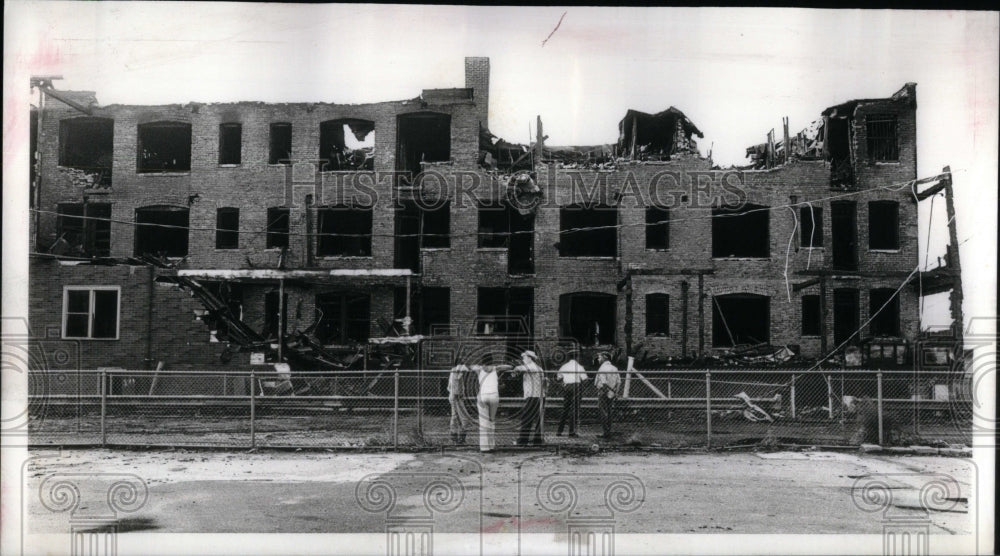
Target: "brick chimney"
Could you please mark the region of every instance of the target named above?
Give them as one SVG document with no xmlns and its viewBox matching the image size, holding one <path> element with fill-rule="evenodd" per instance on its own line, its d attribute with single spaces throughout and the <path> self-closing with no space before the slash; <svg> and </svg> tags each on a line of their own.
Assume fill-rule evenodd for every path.
<svg viewBox="0 0 1000 556">
<path fill-rule="evenodd" d="M 473 90 L 473 99 L 476 105 L 476 109 L 480 124 L 484 128 L 488 128 L 489 89 L 490 66 L 488 57 L 465 57 L 465 74 L 466 82 L 465 87 Z"/>
</svg>

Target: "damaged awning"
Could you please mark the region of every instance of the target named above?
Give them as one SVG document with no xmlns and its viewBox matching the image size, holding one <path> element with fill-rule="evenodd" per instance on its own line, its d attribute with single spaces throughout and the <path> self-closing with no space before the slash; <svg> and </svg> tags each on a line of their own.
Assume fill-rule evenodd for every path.
<svg viewBox="0 0 1000 556">
<path fill-rule="evenodd" d="M 213 280 L 236 280 L 259 281 L 290 280 L 302 280 L 337 283 L 353 280 L 360 280 L 368 284 L 378 283 L 391 284 L 401 284 L 415 275 L 410 269 L 353 269 L 307 270 L 255 269 L 187 269 L 177 271 L 177 276 L 196 279 Z"/>
<path fill-rule="evenodd" d="M 617 146 L 618 155 L 635 159 L 668 160 L 672 154 L 683 152 L 697 153 L 697 145 L 692 136 L 703 138 L 703 133 L 679 110 L 671 106 L 667 110 L 654 114 L 650 114 L 630 109 L 619 123 L 619 138 Z"/>
</svg>

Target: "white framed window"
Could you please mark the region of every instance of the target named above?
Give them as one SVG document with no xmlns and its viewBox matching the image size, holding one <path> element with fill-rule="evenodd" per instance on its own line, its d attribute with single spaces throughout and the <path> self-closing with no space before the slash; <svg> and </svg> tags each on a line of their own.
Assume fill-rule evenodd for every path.
<svg viewBox="0 0 1000 556">
<path fill-rule="evenodd" d="M 120 286 L 64 286 L 63 300 L 62 337 L 66 339 L 90 339 L 119 340 Z"/>
</svg>

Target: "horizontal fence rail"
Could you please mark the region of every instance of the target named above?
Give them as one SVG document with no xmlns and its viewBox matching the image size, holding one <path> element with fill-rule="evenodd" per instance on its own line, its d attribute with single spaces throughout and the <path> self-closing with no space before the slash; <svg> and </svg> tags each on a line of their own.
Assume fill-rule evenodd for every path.
<svg viewBox="0 0 1000 556">
<path fill-rule="evenodd" d="M 692 448 L 774 445 L 854 446 L 862 444 L 971 445 L 972 418 L 969 376 L 960 373 L 843 369 L 721 369 L 621 370 L 616 388 L 597 389 L 593 369 L 579 386 L 566 386 L 555 371 L 544 371 L 543 396 L 531 401 L 523 398 L 524 376 L 505 369 L 498 373 L 499 398 L 493 425 L 496 447 L 531 445 Z M 370 448 L 476 447 L 486 440 L 480 418 L 490 410 L 479 402 L 479 377 L 471 371 L 452 376 L 445 370 L 359 370 L 328 372 L 85 370 L 81 371 L 29 371 L 29 434 L 32 445 L 86 444 L 164 446 Z M 452 377 L 455 393 L 448 392 Z"/>
</svg>

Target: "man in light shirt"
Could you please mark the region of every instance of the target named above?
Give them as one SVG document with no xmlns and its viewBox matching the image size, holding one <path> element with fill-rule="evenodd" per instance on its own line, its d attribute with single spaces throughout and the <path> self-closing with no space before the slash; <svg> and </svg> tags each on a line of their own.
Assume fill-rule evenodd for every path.
<svg viewBox="0 0 1000 556">
<path fill-rule="evenodd" d="M 602 438 L 610 438 L 611 434 L 614 403 L 617 396 L 617 389 L 621 382 L 618 368 L 611 363 L 608 353 L 602 352 L 597 357 L 600 366 L 595 375 L 594 384 L 598 391 L 598 405 L 601 416 L 603 431 Z"/>
<path fill-rule="evenodd" d="M 498 365 L 472 365 L 471 370 L 477 373 L 479 382 L 479 391 L 477 399 L 477 405 L 480 428 L 480 451 L 487 453 L 492 452 L 495 448 L 495 437 L 496 415 L 499 404 L 499 390 L 497 373 Z"/>
<path fill-rule="evenodd" d="M 582 392 L 583 383 L 588 377 L 583 367 L 574 359 L 570 359 L 557 371 L 557 379 L 563 382 L 564 388 L 563 396 L 564 402 L 562 415 L 558 427 L 557 436 L 561 436 L 567 421 L 569 422 L 569 437 L 577 437 L 576 429 L 579 421 L 579 409 Z"/>
<path fill-rule="evenodd" d="M 516 445 L 528 445 L 530 435 L 534 432 L 533 444 L 542 444 L 541 429 L 541 406 L 543 395 L 543 386 L 544 382 L 543 371 L 538 362 L 539 358 L 535 352 L 528 350 L 522 354 L 522 364 L 515 367 L 514 371 L 522 374 L 523 396 L 525 401 L 521 418 L 519 438 Z"/>
</svg>

